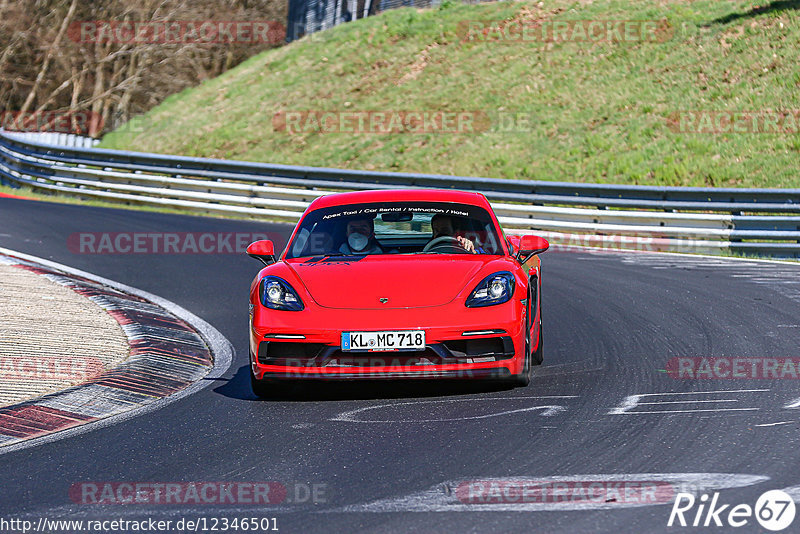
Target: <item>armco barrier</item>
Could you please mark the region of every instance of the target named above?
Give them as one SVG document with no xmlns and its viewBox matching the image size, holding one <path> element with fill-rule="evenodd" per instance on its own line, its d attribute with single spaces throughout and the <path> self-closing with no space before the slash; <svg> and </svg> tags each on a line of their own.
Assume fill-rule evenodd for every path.
<svg viewBox="0 0 800 534">
<path fill-rule="evenodd" d="M 710 253 L 728 251 L 779 257 L 800 257 L 800 189 L 754 189 L 666 187 L 550 182 L 404 173 L 390 173 L 256 163 L 48 145 L 5 132 L 0 134 L 0 180 L 15 185 L 25 185 L 39 190 L 128 203 L 165 206 L 210 213 L 248 216 L 295 221 L 313 198 L 336 191 L 408 187 L 449 188 L 482 192 L 489 198 L 503 226 L 511 232 L 536 232 L 559 244 L 589 244 L 627 249 L 650 249 Z"/>
</svg>

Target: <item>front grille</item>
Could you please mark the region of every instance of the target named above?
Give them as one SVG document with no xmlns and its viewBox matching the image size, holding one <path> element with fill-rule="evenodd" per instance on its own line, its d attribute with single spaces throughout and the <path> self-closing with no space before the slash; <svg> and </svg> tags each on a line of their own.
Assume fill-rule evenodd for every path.
<svg viewBox="0 0 800 534">
<path fill-rule="evenodd" d="M 312 360 L 320 353 L 325 345 L 320 343 L 293 342 L 277 341 L 263 341 L 259 344 L 258 351 L 258 362 L 262 364 L 275 364 L 274 360 L 293 360 L 298 362 Z"/>
<path fill-rule="evenodd" d="M 355 353 L 338 350 L 333 351 L 324 362 L 319 363 L 324 366 L 367 367 L 406 366 L 419 366 L 443 363 L 443 359 L 432 349 L 427 348 L 419 351 L 403 351 Z"/>
<path fill-rule="evenodd" d="M 495 337 L 472 339 L 449 340 L 444 342 L 445 347 L 457 358 L 464 358 L 486 356 L 494 356 L 513 355 L 513 343 L 510 337 L 504 336 L 502 337 Z"/>
<path fill-rule="evenodd" d="M 423 350 L 413 351 L 383 351 L 361 352 L 342 351 L 340 347 L 318 343 L 278 341 L 262 341 L 258 348 L 257 361 L 262 364 L 303 367 L 366 367 L 413 366 L 472 363 L 469 358 L 490 357 L 496 361 L 511 358 L 514 354 L 514 346 L 511 338 L 507 336 L 496 336 L 487 338 L 450 340 L 429 345 Z"/>
</svg>

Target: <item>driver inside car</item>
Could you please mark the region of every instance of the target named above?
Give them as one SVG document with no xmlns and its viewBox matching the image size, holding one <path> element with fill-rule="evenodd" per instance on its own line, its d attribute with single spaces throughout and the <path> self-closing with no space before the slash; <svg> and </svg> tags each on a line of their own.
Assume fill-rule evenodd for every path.
<svg viewBox="0 0 800 534">
<path fill-rule="evenodd" d="M 455 239 L 458 245 L 468 252 L 473 254 L 478 253 L 473 242 L 465 237 L 456 235 L 452 217 L 441 214 L 436 214 L 431 219 L 431 227 L 433 236 L 429 244 L 435 240 L 442 237 L 451 237 Z"/>
<path fill-rule="evenodd" d="M 347 221 L 346 232 L 346 242 L 340 246 L 339 251 L 343 254 L 349 255 L 356 254 L 381 254 L 384 252 L 377 240 L 374 233 L 374 220 L 370 218 L 360 218 Z"/>
</svg>

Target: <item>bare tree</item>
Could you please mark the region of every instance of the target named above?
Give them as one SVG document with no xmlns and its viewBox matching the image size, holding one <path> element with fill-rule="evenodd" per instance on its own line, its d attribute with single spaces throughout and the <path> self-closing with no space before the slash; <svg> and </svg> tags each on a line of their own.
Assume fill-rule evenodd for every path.
<svg viewBox="0 0 800 534">
<path fill-rule="evenodd" d="M 94 116 L 102 118 L 102 124 L 95 124 L 89 133 L 97 136 L 150 109 L 172 94 L 216 76 L 255 54 L 283 43 L 279 32 L 271 33 L 272 41 L 241 42 L 228 40 L 205 42 L 201 39 L 170 39 L 160 38 L 119 39 L 119 34 L 106 31 L 127 22 L 134 29 L 137 23 L 149 23 L 151 29 L 172 21 L 185 30 L 188 22 L 199 28 L 203 22 L 240 21 L 244 23 L 271 21 L 273 30 L 285 24 L 288 0 L 97 0 L 89 3 L 72 0 L 29 0 L 22 2 L 0 1 L 0 110 L 38 113 L 45 111 L 68 112 L 72 115 L 91 111 Z M 79 128 L 74 120 L 71 127 Z"/>
</svg>

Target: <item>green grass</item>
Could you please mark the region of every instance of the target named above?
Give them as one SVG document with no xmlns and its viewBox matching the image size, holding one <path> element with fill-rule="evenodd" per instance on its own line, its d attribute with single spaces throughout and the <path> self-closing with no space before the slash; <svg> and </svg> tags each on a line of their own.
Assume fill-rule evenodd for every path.
<svg viewBox="0 0 800 534">
<path fill-rule="evenodd" d="M 686 1 L 553 0 L 540 2 L 500 2 L 477 5 L 452 4 L 433 10 L 400 9 L 346 24 L 256 56 L 218 78 L 173 96 L 144 116 L 106 136 L 101 147 L 279 163 L 357 169 L 420 172 L 540 180 L 662 185 L 799 187 L 800 134 L 743 134 L 675 133 L 668 125 L 671 114 L 686 110 L 744 111 L 800 110 L 800 3 L 775 2 L 774 9 L 753 9 L 752 1 Z M 492 131 L 461 134 L 428 133 L 360 134 L 274 131 L 272 121 L 276 111 L 347 110 L 483 111 L 493 118 L 500 112 L 526 114 L 531 124 L 514 132 Z M 463 20 L 669 20 L 676 33 L 664 43 L 619 43 L 465 42 L 457 29 Z"/>
</svg>

